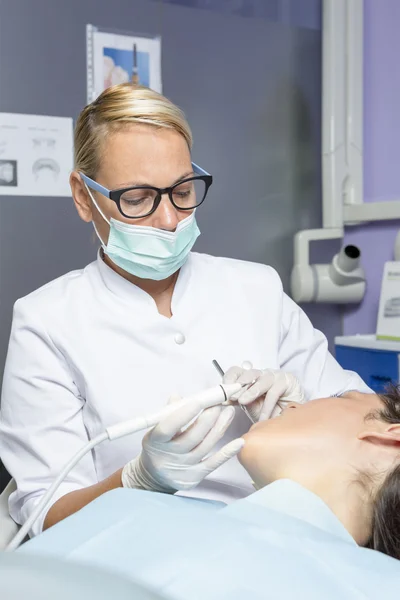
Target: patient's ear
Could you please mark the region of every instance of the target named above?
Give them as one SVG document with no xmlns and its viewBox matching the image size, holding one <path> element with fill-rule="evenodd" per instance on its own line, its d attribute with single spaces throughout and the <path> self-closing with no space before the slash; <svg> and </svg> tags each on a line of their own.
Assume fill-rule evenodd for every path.
<svg viewBox="0 0 400 600">
<path fill-rule="evenodd" d="M 372 443 L 383 445 L 394 446 L 400 447 L 400 423 L 398 424 L 392 424 L 379 431 L 378 427 L 377 429 L 372 431 L 368 430 L 362 432 L 358 435 L 358 439 L 368 441 Z"/>
</svg>

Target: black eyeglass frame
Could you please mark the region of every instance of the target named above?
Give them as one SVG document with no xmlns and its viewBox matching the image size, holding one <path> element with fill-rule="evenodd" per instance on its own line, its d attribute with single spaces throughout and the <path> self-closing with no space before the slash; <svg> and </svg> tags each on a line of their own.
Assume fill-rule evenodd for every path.
<svg viewBox="0 0 400 600">
<path fill-rule="evenodd" d="M 142 219 L 154 213 L 161 202 L 163 194 L 167 194 L 172 205 L 179 211 L 188 211 L 198 207 L 203 203 L 207 195 L 209 189 L 213 181 L 213 177 L 205 171 L 193 163 L 194 170 L 200 171 L 203 174 L 181 180 L 173 185 L 166 188 L 158 188 L 154 186 L 133 186 L 114 190 L 110 190 L 98 183 L 82 173 L 80 175 L 87 186 L 103 195 L 116 203 L 119 211 L 125 218 L 132 219 Z M 126 192 L 138 189 L 146 189 L 155 191 L 157 194 L 154 200 L 152 209 L 145 214 L 138 216 L 126 215 L 121 208 L 121 196 Z M 194 206 L 187 207 L 183 208 L 178 206 L 173 199 L 173 190 L 177 187 L 185 183 L 198 180 L 205 182 L 205 190 L 202 200 Z"/>
</svg>

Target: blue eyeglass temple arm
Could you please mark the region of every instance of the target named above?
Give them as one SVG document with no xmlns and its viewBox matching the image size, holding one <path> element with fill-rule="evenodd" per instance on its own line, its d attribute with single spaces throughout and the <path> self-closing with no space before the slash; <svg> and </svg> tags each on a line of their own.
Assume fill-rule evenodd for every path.
<svg viewBox="0 0 400 600">
<path fill-rule="evenodd" d="M 199 175 L 204 175 L 209 176 L 210 174 L 199 166 L 193 162 L 191 164 L 194 172 Z"/>
<path fill-rule="evenodd" d="M 110 190 L 109 190 L 92 179 L 80 172 L 79 174 L 88 187 L 100 193 L 106 197 L 110 198 Z M 209 176 L 210 174 L 199 166 L 192 162 L 192 167 L 194 172 L 199 175 L 205 175 Z"/>
<path fill-rule="evenodd" d="M 85 175 L 81 172 L 79 172 L 79 174 L 86 185 L 90 188 L 96 191 L 97 191 L 103 195 L 108 198 L 110 197 L 110 190 L 109 190 L 92 179 Z"/>
</svg>

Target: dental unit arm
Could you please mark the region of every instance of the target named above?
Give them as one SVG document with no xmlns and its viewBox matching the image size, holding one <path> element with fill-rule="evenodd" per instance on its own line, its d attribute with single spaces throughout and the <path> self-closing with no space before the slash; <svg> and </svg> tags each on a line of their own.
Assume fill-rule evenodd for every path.
<svg viewBox="0 0 400 600">
<path fill-rule="evenodd" d="M 308 229 L 297 232 L 294 238 L 294 264 L 291 276 L 291 295 L 295 302 L 316 302 L 342 304 L 361 302 L 366 290 L 366 276 L 360 260 L 360 249 L 353 245 L 345 245 L 330 263 L 312 264 L 309 255 L 310 243 L 324 240 L 344 240 L 345 228 L 370 222 L 396 220 L 400 219 L 400 199 L 365 203 L 363 187 L 363 133 L 364 15 L 365 9 L 363 0 L 323 0 L 322 57 L 322 229 Z M 396 261 L 400 256 L 400 233 L 395 246 Z"/>
<path fill-rule="evenodd" d="M 235 393 L 241 390 L 242 384 L 223 384 L 212 387 L 199 393 L 182 399 L 154 413 L 118 423 L 109 427 L 102 433 L 89 442 L 69 460 L 43 496 L 33 512 L 8 545 L 5 551 L 14 551 L 25 538 L 32 526 L 46 508 L 57 490 L 69 473 L 82 458 L 96 446 L 106 440 L 111 441 L 127 435 L 151 428 L 176 411 L 180 406 L 194 402 L 199 403 L 199 412 L 213 406 L 225 404 Z"/>
</svg>

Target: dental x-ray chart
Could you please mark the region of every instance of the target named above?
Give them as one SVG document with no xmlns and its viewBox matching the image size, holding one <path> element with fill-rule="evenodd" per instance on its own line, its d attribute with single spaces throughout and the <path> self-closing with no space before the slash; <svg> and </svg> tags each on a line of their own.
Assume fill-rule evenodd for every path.
<svg viewBox="0 0 400 600">
<path fill-rule="evenodd" d="M 0 113 L 0 195 L 67 197 L 71 195 L 69 184 L 69 177 L 73 164 L 73 124 L 71 118 L 6 113 Z"/>
<path fill-rule="evenodd" d="M 135 83 L 143 85 L 161 93 L 162 89 L 161 76 L 161 38 L 152 36 L 129 34 L 104 30 L 102 31 L 92 25 L 87 25 L 87 102 L 89 103 L 96 99 L 101 92 L 110 86 L 131 81 Z"/>
</svg>

